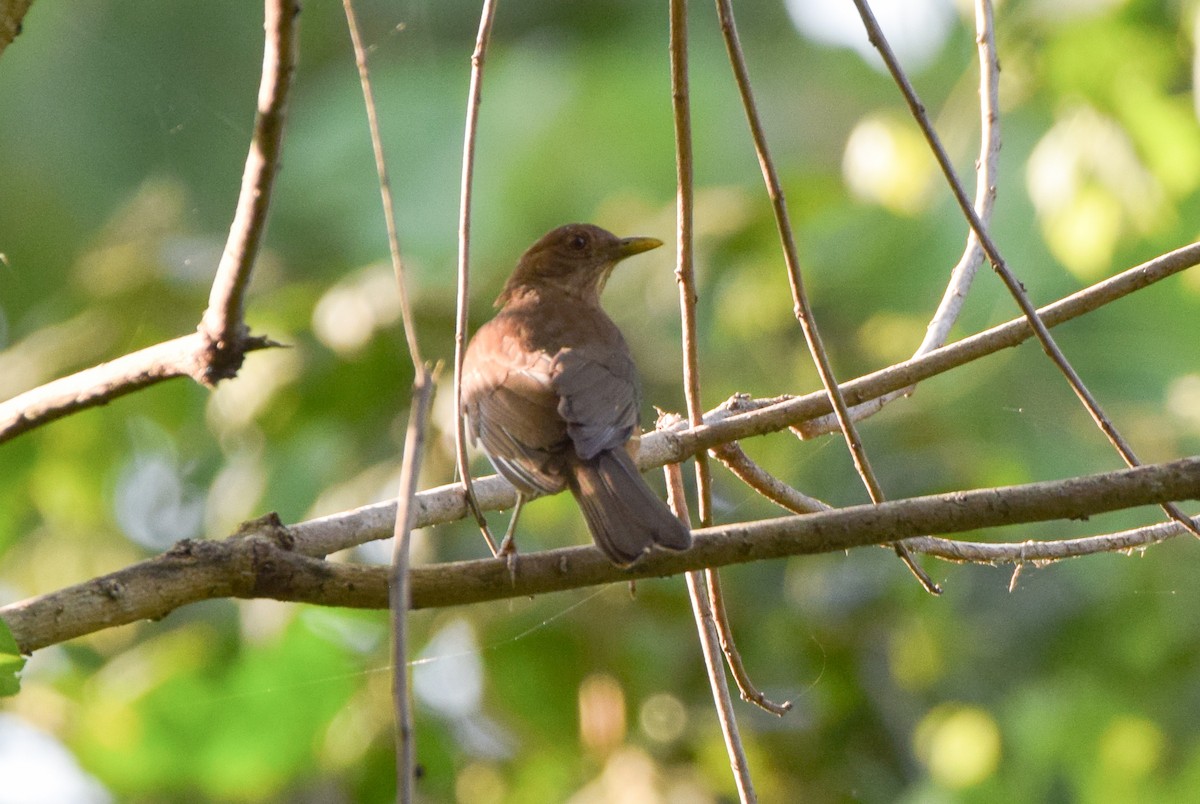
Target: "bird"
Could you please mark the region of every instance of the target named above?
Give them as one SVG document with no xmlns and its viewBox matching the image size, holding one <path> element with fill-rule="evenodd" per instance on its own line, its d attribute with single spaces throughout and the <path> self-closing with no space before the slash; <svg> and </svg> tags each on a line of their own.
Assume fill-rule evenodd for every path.
<svg viewBox="0 0 1200 804">
<path fill-rule="evenodd" d="M 495 303 L 498 313 L 477 331 L 466 348 L 462 373 L 462 408 L 471 442 L 480 445 L 498 472 L 518 490 L 518 501 L 505 543 L 510 545 L 516 517 L 526 497 L 569 490 L 579 505 L 594 542 L 613 564 L 627 569 L 656 547 L 674 551 L 687 550 L 693 542 L 690 530 L 647 485 L 634 462 L 639 442 L 640 384 L 631 352 L 619 329 L 601 307 L 600 296 L 610 274 L 621 260 L 663 245 L 652 237 L 619 237 L 595 225 L 574 222 L 549 231 L 523 253 Z"/>
</svg>

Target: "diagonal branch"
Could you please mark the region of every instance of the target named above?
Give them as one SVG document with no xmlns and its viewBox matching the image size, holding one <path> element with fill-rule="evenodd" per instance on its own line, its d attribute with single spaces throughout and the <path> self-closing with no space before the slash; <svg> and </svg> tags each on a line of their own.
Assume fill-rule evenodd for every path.
<svg viewBox="0 0 1200 804">
<path fill-rule="evenodd" d="M 195 333 L 160 343 L 43 385 L 0 403 L 0 443 L 47 423 L 90 407 L 100 406 L 119 397 L 164 380 L 186 376 L 207 386 L 235 375 L 247 352 L 278 345 L 266 338 L 248 336 L 242 318 L 244 296 L 266 221 L 266 216 L 281 149 L 285 106 L 295 57 L 297 3 L 293 0 L 266 0 L 264 66 L 259 92 L 258 112 L 231 231 L 211 289 L 209 305 Z"/>
<path fill-rule="evenodd" d="M 871 465 L 826 351 L 805 289 L 783 190 L 767 145 L 765 134 L 757 109 L 733 14 L 731 0 L 717 0 L 717 9 L 723 35 L 749 126 L 756 153 L 772 205 L 794 303 L 794 314 L 799 322 L 822 384 L 832 403 L 832 407 L 855 467 L 872 501 L 878 503 L 886 497 Z M 894 550 L 926 590 L 934 595 L 942 591 L 911 558 L 902 544 L 897 543 Z"/>
<path fill-rule="evenodd" d="M 993 267 L 1029 322 L 1043 350 L 1062 374 L 1095 423 L 1118 452 L 1129 467 L 1140 466 L 1140 461 L 1130 445 L 1118 431 L 1061 350 L 1047 328 L 1038 318 L 1036 311 L 1023 286 L 1010 269 L 969 200 L 945 149 L 926 113 L 925 108 L 886 39 L 866 0 L 854 0 L 872 44 L 879 51 L 933 152 L 961 209 Z M 1200 531 L 1185 514 L 1173 505 L 1167 504 L 1162 507 L 1169 516 L 1200 537 Z"/>
<path fill-rule="evenodd" d="M 297 37 L 296 20 L 300 7 L 295 0 L 268 0 L 265 5 L 265 42 L 263 68 L 251 146 L 245 165 L 240 193 L 230 232 L 211 288 L 209 302 L 198 329 L 209 345 L 207 376 L 211 383 L 234 376 L 241 365 L 244 355 L 241 345 L 247 333 L 244 317 L 244 298 L 265 229 L 274 180 L 278 170 L 284 129 L 286 100 L 295 68 Z"/>
<path fill-rule="evenodd" d="M 987 0 L 975 0 L 977 53 L 980 73 L 979 86 L 981 129 L 980 150 L 976 165 L 976 187 L 974 208 L 984 226 L 989 225 L 996 198 L 995 179 L 997 175 L 1000 149 L 999 80 L 999 60 L 995 42 L 995 27 L 991 3 Z M 969 290 L 985 256 L 975 232 L 968 226 L 967 242 L 963 253 L 953 269 L 941 300 L 914 355 L 918 357 L 945 344 L 958 318 Z M 856 406 L 850 411 L 854 420 L 859 421 L 873 415 L 895 399 L 911 394 L 914 389 L 906 388 Z M 825 416 L 805 424 L 801 433 L 804 439 L 835 431 L 838 427 L 835 417 Z"/>
</svg>

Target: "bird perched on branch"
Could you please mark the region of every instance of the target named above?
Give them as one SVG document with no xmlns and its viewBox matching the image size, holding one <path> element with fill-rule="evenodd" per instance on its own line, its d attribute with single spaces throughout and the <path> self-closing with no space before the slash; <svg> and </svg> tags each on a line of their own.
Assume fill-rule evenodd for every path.
<svg viewBox="0 0 1200 804">
<path fill-rule="evenodd" d="M 656 546 L 681 551 L 692 546 L 691 532 L 647 486 L 633 460 L 638 447 L 640 391 L 635 365 L 622 334 L 600 306 L 600 294 L 613 268 L 623 259 L 662 245 L 661 241 L 645 237 L 620 238 L 594 225 L 570 224 L 547 233 L 524 253 L 496 302 L 500 312 L 474 335 L 465 354 L 462 384 L 463 407 L 472 441 L 480 443 L 496 468 L 520 492 L 514 521 L 525 497 L 569 489 L 580 506 L 596 545 L 618 566 L 630 566 Z"/>
</svg>

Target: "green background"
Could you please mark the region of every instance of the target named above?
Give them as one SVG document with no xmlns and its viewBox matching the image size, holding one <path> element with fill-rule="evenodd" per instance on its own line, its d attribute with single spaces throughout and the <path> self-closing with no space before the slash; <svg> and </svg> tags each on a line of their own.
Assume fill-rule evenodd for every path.
<svg viewBox="0 0 1200 804">
<path fill-rule="evenodd" d="M 930 598 L 885 549 L 747 565 L 723 572 L 733 626 L 750 674 L 769 696 L 796 704 L 782 720 L 739 703 L 737 708 L 761 801 L 1183 801 L 1200 794 L 1200 599 L 1195 541 L 1180 538 L 1134 556 L 1104 555 L 1024 571 L 1010 594 L 1011 568 L 924 563 L 947 592 Z M 250 327 L 292 347 L 251 355 L 241 376 L 212 394 L 188 382 L 166 383 L 0 445 L 0 602 L 52 591 L 156 554 L 181 537 L 223 537 L 241 520 L 275 509 L 288 523 L 390 497 L 394 490 L 412 376 L 398 322 L 364 112 L 340 5 L 309 2 L 270 226 L 247 308 Z M 0 397 L 192 329 L 203 307 L 237 194 L 261 64 L 261 9 L 251 2 L 38 2 L 0 63 Z M 0 702 L 0 713 L 53 736 L 117 801 L 389 801 L 393 792 L 386 616 L 270 603 L 217 601 L 43 650 L 26 667 L 21 695 Z M 419 789 L 430 801 L 717 801 L 735 797 L 681 578 L 623 585 L 415 615 Z M 1003 131 L 994 237 L 1035 301 L 1042 304 L 1197 237 L 1200 136 L 1193 109 L 1191 5 L 1135 1 L 1060 12 L 1049 2 L 1004 2 L 998 15 Z M 919 342 L 967 231 L 888 78 L 852 51 L 815 44 L 798 32 L 781 3 L 738 3 L 743 45 L 791 209 L 807 285 L 838 376 L 847 379 L 907 357 Z M 517 255 L 548 228 L 575 219 L 670 241 L 674 223 L 674 174 L 665 3 L 501 3 L 487 63 L 474 204 L 472 322 L 481 323 Z M 734 394 L 804 393 L 819 387 L 795 319 L 771 217 L 711 6 L 695 3 L 691 14 L 702 373 L 706 409 Z M 889 497 L 1066 477 L 1115 468 L 1119 462 L 1036 345 L 1025 345 L 927 382 L 860 428 Z M 433 360 L 451 358 L 462 123 L 478 9 L 474 3 L 360 3 L 423 350 Z M 1199 280 L 1194 269 L 1055 331 L 1067 355 L 1148 463 L 1200 452 Z M 669 247 L 627 264 L 610 281 L 605 302 L 629 338 L 644 377 L 646 406 L 682 411 L 677 301 Z M 961 171 L 970 176 L 979 138 L 973 20 L 954 16 L 948 36 L 913 76 Z M 776 435 L 743 445 L 778 477 L 837 506 L 866 500 L 840 439 Z M 578 511 L 566 496 L 533 503 L 521 518 L 523 551 L 586 541 Z M 1158 521 L 1152 510 L 966 535 L 996 541 L 1082 536 Z M 1015 316 L 1012 302 L 986 268 L 968 300 L 955 338 Z M 483 556 L 475 528 L 457 523 L 418 534 L 415 556 L 424 562 Z M 452 480 L 449 385 L 439 390 L 423 488 Z M 730 523 L 779 513 L 715 467 L 717 521 Z M 860 132 L 884 131 L 894 157 L 853 185 L 846 145 Z M 605 732 L 585 710 L 617 718 Z M 382 561 L 385 548 L 352 556 Z"/>
</svg>

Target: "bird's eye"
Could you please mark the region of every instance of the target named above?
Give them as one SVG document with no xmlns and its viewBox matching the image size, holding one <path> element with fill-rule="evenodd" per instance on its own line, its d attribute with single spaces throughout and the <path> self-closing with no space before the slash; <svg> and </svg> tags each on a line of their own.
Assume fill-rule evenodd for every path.
<svg viewBox="0 0 1200 804">
<path fill-rule="evenodd" d="M 572 236 L 568 242 L 569 247 L 573 250 L 577 251 L 581 251 L 587 247 L 588 243 L 588 238 L 585 234 L 579 233 Z"/>
</svg>

